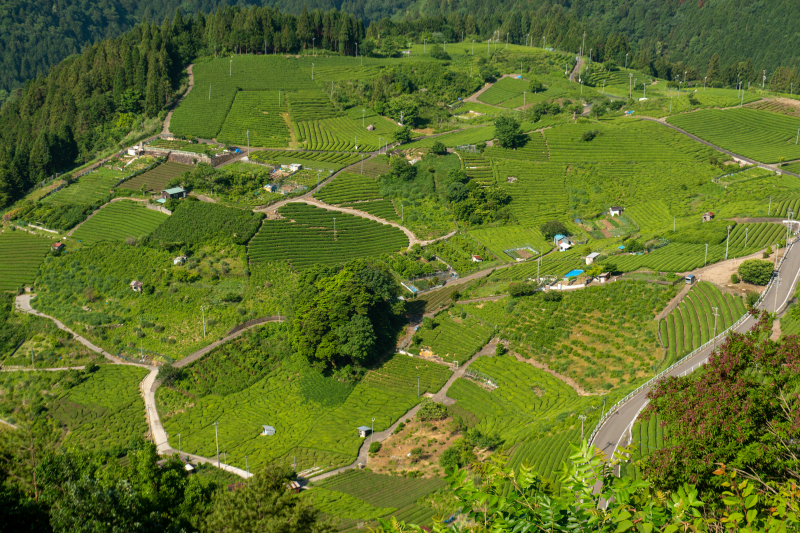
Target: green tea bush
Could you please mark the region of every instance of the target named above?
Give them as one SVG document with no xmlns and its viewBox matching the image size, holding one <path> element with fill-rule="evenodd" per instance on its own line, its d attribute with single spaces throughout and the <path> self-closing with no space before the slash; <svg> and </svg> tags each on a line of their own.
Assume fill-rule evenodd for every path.
<svg viewBox="0 0 800 533">
<path fill-rule="evenodd" d="M 178 243 L 197 244 L 217 239 L 238 244 L 246 244 L 260 227 L 263 214 L 206 202 L 192 202 L 184 200 L 168 219 L 150 235 L 149 241 L 155 245 L 162 243 Z"/>
</svg>

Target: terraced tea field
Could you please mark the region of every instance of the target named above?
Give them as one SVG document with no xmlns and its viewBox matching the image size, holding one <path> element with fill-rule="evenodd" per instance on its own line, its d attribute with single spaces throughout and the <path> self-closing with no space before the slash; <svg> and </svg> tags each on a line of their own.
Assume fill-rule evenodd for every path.
<svg viewBox="0 0 800 533">
<path fill-rule="evenodd" d="M 497 257 L 505 261 L 512 261 L 518 258 L 522 259 L 518 252 L 511 251 L 517 248 L 530 247 L 542 254 L 552 249 L 553 245 L 546 240 L 538 229 L 534 227 L 510 226 L 500 228 L 489 228 L 473 230 L 469 232 L 471 236 L 489 249 Z M 523 253 L 533 253 L 523 249 Z"/>
<path fill-rule="evenodd" d="M 458 361 L 460 365 L 465 362 L 489 341 L 493 332 L 493 328 L 487 326 L 478 320 L 470 318 L 456 322 L 446 313 L 442 313 L 436 316 L 434 329 L 421 329 L 415 336 L 414 343 L 431 350 L 436 355 L 448 362 Z"/>
<path fill-rule="evenodd" d="M 300 90 L 313 90 L 317 89 L 311 78 L 311 61 L 270 55 L 240 55 L 235 58 L 221 57 L 214 59 L 195 61 L 193 68 L 194 87 L 174 112 L 170 124 L 171 133 L 182 136 L 192 136 L 208 139 L 215 138 L 220 131 L 232 106 L 238 91 L 266 91 L 270 92 Z"/>
<path fill-rule="evenodd" d="M 697 283 L 671 313 L 659 323 L 661 341 L 666 349 L 665 364 L 670 364 L 699 347 L 714 336 L 714 319 L 712 307 L 718 309 L 716 332 L 720 333 L 739 319 L 746 311 L 743 300 L 728 293 L 723 294 L 713 284 L 701 281 Z"/>
<path fill-rule="evenodd" d="M 8 291 L 15 290 L 25 284 L 29 285 L 34 281 L 39 266 L 49 251 L 53 240 L 35 236 L 24 231 L 13 231 L 7 230 L 0 234 L 0 257 L 2 257 L 2 268 L 0 268 L 0 291 Z"/>
<path fill-rule="evenodd" d="M 462 163 L 462 167 L 465 171 L 468 178 L 483 186 L 493 185 L 495 181 L 491 160 L 485 159 L 482 155 L 464 152 L 458 154 Z"/>
<path fill-rule="evenodd" d="M 424 525 L 435 513 L 434 509 L 415 504 L 418 500 L 438 489 L 442 488 L 447 484 L 440 478 L 408 478 L 378 474 L 366 471 L 351 470 L 317 483 L 313 483 L 310 490 L 304 493 L 304 497 L 310 498 L 315 502 L 319 500 L 318 492 L 326 491 L 348 495 L 370 506 L 374 509 L 391 508 L 390 514 L 400 519 L 407 516 L 413 518 L 415 524 Z M 340 504 L 328 506 L 326 512 L 335 516 L 346 517 L 350 515 L 346 506 Z M 355 526 L 357 520 L 343 520 L 338 527 L 342 529 Z M 354 518 L 363 520 L 364 516 L 355 515 Z"/>
<path fill-rule="evenodd" d="M 98 169 L 83 176 L 63 189 L 41 200 L 41 202 L 48 204 L 73 204 L 88 205 L 106 198 L 121 179 L 131 172 L 112 170 L 106 167 L 99 167 Z"/>
<path fill-rule="evenodd" d="M 357 174 L 347 173 L 343 173 L 336 177 L 333 181 L 314 194 L 314 197 L 326 203 L 336 205 L 351 202 L 380 199 L 382 198 L 377 182 L 373 178 Z"/>
<path fill-rule="evenodd" d="M 580 429 L 573 429 L 554 435 L 526 441 L 516 449 L 510 459 L 509 463 L 517 472 L 521 465 L 527 462 L 540 475 L 544 477 L 552 476 L 568 458 L 570 453 L 570 443 L 578 443 L 581 437 Z"/>
<path fill-rule="evenodd" d="M 342 204 L 343 207 L 348 207 L 360 210 L 383 219 L 391 221 L 400 221 L 400 216 L 397 212 L 392 200 L 388 199 L 381 199 L 381 200 L 347 203 Z"/>
<path fill-rule="evenodd" d="M 489 376 L 498 384 L 498 388 L 490 392 L 471 381 L 463 378 L 457 379 L 448 392 L 448 396 L 456 400 L 458 408 L 472 414 L 470 425 L 474 424 L 483 433 L 497 433 L 503 438 L 507 447 L 533 436 L 541 435 L 551 428 L 568 429 L 561 425 L 573 414 L 581 413 L 591 405 L 598 405 L 598 398 L 579 397 L 574 390 L 563 382 L 525 362 L 520 362 L 510 356 L 478 358 L 469 368 Z M 554 449 L 553 453 L 559 456 L 563 453 L 563 449 Z"/>
<path fill-rule="evenodd" d="M 279 106 L 278 102 L 279 96 L 277 91 L 239 91 L 217 137 L 218 142 L 242 146 L 248 146 L 248 138 L 247 134 L 249 130 L 249 146 L 256 147 L 284 147 L 289 145 L 290 137 L 287 124 L 281 114 L 286 112 L 285 94 Z"/>
<path fill-rule="evenodd" d="M 782 156 L 787 160 L 800 159 L 800 145 L 795 145 L 798 129 L 800 125 L 800 119 L 748 108 L 735 108 L 724 110 L 705 110 L 669 117 L 667 122 L 716 145 L 731 151 L 764 163 L 777 163 Z"/>
<path fill-rule="evenodd" d="M 408 238 L 401 230 L 384 224 L 340 212 L 330 211 L 305 204 L 295 203 L 281 207 L 278 212 L 285 218 L 281 220 L 265 220 L 258 234 L 248 243 L 249 257 L 252 262 L 286 260 L 299 271 L 317 264 L 333 265 L 357 258 L 377 257 L 384 253 L 397 251 L 408 246 Z"/>
<path fill-rule="evenodd" d="M 311 150 L 338 151 L 353 151 L 370 152 L 378 150 L 380 146 L 392 141 L 391 134 L 400 127 L 384 119 L 374 122 L 375 129 L 371 132 L 361 125 L 361 120 L 354 120 L 348 117 L 340 117 L 300 122 L 295 124 L 298 139 L 304 143 L 306 149 Z"/>
<path fill-rule="evenodd" d="M 543 131 L 550 153 L 550 161 L 574 164 L 582 162 L 642 162 L 655 163 L 688 162 L 707 162 L 710 157 L 720 155 L 716 151 L 679 133 L 652 122 L 628 118 L 611 121 L 607 124 L 602 123 L 584 124 L 564 124 Z M 597 130 L 599 134 L 590 141 L 582 141 L 582 135 L 589 130 Z"/>
<path fill-rule="evenodd" d="M 140 191 L 143 185 L 147 191 L 160 191 L 166 188 L 167 184 L 174 178 L 186 172 L 193 170 L 193 166 L 170 161 L 167 161 L 148 171 L 122 183 L 118 188 L 136 191 Z"/>
<path fill-rule="evenodd" d="M 266 377 L 238 392 L 222 396 L 211 394 L 198 399 L 194 406 L 169 418 L 164 424 L 173 446 L 177 446 L 177 434 L 181 433 L 183 450 L 209 457 L 215 456 L 215 429 L 212 422 L 219 421 L 219 435 L 220 451 L 226 451 L 229 463 L 244 469 L 246 454 L 252 469 L 271 461 L 286 465 L 292 464 L 294 457 L 300 470 L 316 465 L 325 469 L 351 463 L 363 441 L 355 428 L 364 425 L 371 426 L 373 416 L 375 432 L 384 430 L 417 403 L 416 376 L 421 375 L 431 388 L 438 390 L 451 373 L 447 368 L 396 354 L 390 361 L 375 369 L 375 377 L 361 382 L 344 395 L 330 396 L 330 387 L 340 388 L 341 383 L 332 378 L 319 378 L 309 382 L 301 375 L 278 368 L 269 372 Z M 268 437 L 260 436 L 261 424 L 269 424 L 276 428 L 276 435 Z"/>
<path fill-rule="evenodd" d="M 671 226 L 674 217 L 670 213 L 665 203 L 660 200 L 655 200 L 647 203 L 635 205 L 625 209 L 624 213 L 638 225 L 641 230 L 649 232 L 658 231 Z"/>
<path fill-rule="evenodd" d="M 289 103 L 289 111 L 292 121 L 296 123 L 298 122 L 338 117 L 343 113 L 336 109 L 330 101 L 330 97 L 319 89 L 290 92 L 286 95 Z"/>
<path fill-rule="evenodd" d="M 404 148 L 412 149 L 423 148 L 430 148 L 435 142 L 439 142 L 448 147 L 454 147 L 462 145 L 473 145 L 493 139 L 495 136 L 493 126 L 478 126 L 465 129 L 461 131 L 439 135 L 414 141 L 404 144 Z"/>
<path fill-rule="evenodd" d="M 285 150 L 279 151 L 272 150 L 268 151 L 258 151 L 251 153 L 250 157 L 253 161 L 264 162 L 272 161 L 281 164 L 299 163 L 306 167 L 314 169 L 337 170 L 354 164 L 362 160 L 366 155 L 342 152 L 338 153 L 328 152 L 313 152 L 290 150 Z M 365 168 L 368 163 L 365 162 Z"/>
<path fill-rule="evenodd" d="M 519 222 L 526 226 L 537 226 L 546 221 L 562 217 L 566 214 L 568 203 L 568 197 L 566 193 L 565 178 L 567 166 L 559 163 L 547 163 L 531 165 L 522 161 L 500 160 L 496 163 L 501 186 L 512 196 L 511 209 Z"/>
<path fill-rule="evenodd" d="M 731 233 L 729 240 L 729 245 L 736 248 L 755 247 L 765 247 L 773 244 L 786 237 L 786 228 L 783 224 L 769 223 L 744 223 L 742 224 L 737 224 Z"/>
<path fill-rule="evenodd" d="M 147 208 L 142 203 L 125 200 L 108 204 L 84 223 L 74 232 L 71 237 L 86 245 L 91 245 L 101 241 L 122 240 L 128 237 L 138 238 L 149 234 L 157 227 L 167 219 L 168 215 Z"/>
<path fill-rule="evenodd" d="M 529 80 L 521 80 L 514 77 L 504 77 L 496 82 L 486 91 L 477 98 L 481 102 L 492 105 L 501 105 L 502 103 L 517 97 L 521 97 L 524 91 L 529 91 Z M 521 100 L 519 105 L 522 105 Z"/>
<path fill-rule="evenodd" d="M 533 161 L 549 161 L 549 150 L 541 132 L 535 132 L 525 136 L 527 140 L 525 144 L 521 147 L 513 149 L 507 149 L 495 146 L 489 147 L 483 152 L 486 157 L 507 159 Z"/>
<path fill-rule="evenodd" d="M 139 392 L 139 383 L 148 373 L 146 369 L 138 367 L 115 365 L 101 365 L 100 369 L 82 383 L 72 388 L 54 400 L 52 414 L 55 419 L 69 428 L 68 442 L 89 451 L 107 450 L 114 447 L 126 445 L 133 436 L 142 436 L 148 431 L 141 396 Z"/>
<path fill-rule="evenodd" d="M 687 272 L 704 266 L 705 253 L 706 247 L 702 244 L 672 243 L 645 255 L 633 255 L 627 254 L 614 256 L 609 260 L 614 263 L 619 271 L 628 272 L 645 268 L 663 272 Z M 711 264 L 724 259 L 726 250 L 725 243 L 708 246 L 707 264 Z M 751 245 L 748 241 L 748 246 L 739 248 L 728 248 L 728 258 L 741 257 L 756 252 L 759 248 Z"/>
</svg>

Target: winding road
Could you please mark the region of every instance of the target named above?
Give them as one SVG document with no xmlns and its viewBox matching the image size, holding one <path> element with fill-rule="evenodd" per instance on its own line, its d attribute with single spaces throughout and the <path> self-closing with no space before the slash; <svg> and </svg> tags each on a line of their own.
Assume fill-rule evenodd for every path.
<svg viewBox="0 0 800 533">
<path fill-rule="evenodd" d="M 607 457 L 612 457 L 617 448 L 625 446 L 630 442 L 632 427 L 639 414 L 649 401 L 647 395 L 655 383 L 655 379 L 641 387 L 627 399 L 610 408 L 609 412 L 600 423 L 590 439 L 590 443 L 605 453 Z M 772 283 L 764 293 L 757 308 L 773 312 L 780 311 L 793 296 L 800 274 L 800 245 L 791 244 L 780 264 L 777 276 L 780 280 L 779 284 Z M 676 377 L 688 374 L 707 362 L 713 351 L 713 345 L 706 344 L 673 366 L 662 377 Z M 756 320 L 748 314 L 733 330 L 742 333 L 748 331 L 755 325 Z M 716 346 L 724 343 L 724 334 L 717 337 Z"/>
</svg>

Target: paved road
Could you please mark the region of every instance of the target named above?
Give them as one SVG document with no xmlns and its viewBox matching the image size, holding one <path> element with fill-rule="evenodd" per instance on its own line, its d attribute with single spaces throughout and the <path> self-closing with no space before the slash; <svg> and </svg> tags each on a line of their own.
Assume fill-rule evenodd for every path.
<svg viewBox="0 0 800 533">
<path fill-rule="evenodd" d="M 610 458 L 617 448 L 628 444 L 633 423 L 641 411 L 648 403 L 646 396 L 652 386 L 644 387 L 636 396 L 614 411 L 605 421 L 591 443 L 604 452 Z M 780 270 L 781 285 L 772 285 L 767 292 L 759 308 L 772 312 L 781 310 L 793 296 L 800 274 L 800 244 L 793 244 L 789 250 Z M 710 347 L 688 358 L 674 368 L 666 375 L 671 376 L 678 376 L 690 373 L 696 368 L 707 361 L 712 351 Z M 736 327 L 736 331 L 745 332 L 752 328 L 756 322 L 752 317 L 748 317 L 743 323 Z"/>
</svg>

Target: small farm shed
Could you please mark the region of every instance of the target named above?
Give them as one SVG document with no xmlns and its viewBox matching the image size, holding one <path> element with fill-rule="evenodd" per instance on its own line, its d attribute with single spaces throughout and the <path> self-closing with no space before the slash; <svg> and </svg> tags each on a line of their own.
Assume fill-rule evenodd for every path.
<svg viewBox="0 0 800 533">
<path fill-rule="evenodd" d="M 472 255 L 472 262 L 482 262 L 483 260 L 481 256 L 477 255 Z"/>
<path fill-rule="evenodd" d="M 604 283 L 610 279 L 610 273 L 606 272 L 607 273 L 602 273 L 597 276 L 599 283 L 603 284 Z"/>
<path fill-rule="evenodd" d="M 296 172 L 302 169 L 302 164 L 297 163 L 294 163 L 290 164 L 282 164 L 281 166 L 281 170 L 283 171 L 292 172 Z"/>
<path fill-rule="evenodd" d="M 173 259 L 173 264 L 176 265 L 183 265 L 187 259 L 186 256 L 178 256 Z"/>
<path fill-rule="evenodd" d="M 696 282 L 696 278 L 695 276 L 690 274 L 685 277 L 685 280 L 686 284 L 693 284 Z"/>
<path fill-rule="evenodd" d="M 55 242 L 51 244 L 51 249 L 57 252 L 60 252 L 66 249 L 66 247 L 63 243 L 59 242 Z"/>
<path fill-rule="evenodd" d="M 596 258 L 600 256 L 601 255 L 597 252 L 593 252 L 588 255 L 587 255 L 585 259 L 586 265 L 591 265 Z"/>
<path fill-rule="evenodd" d="M 131 287 L 133 291 L 138 292 L 142 292 L 143 283 L 141 281 L 133 280 L 130 284 Z"/>
<path fill-rule="evenodd" d="M 702 221 L 705 222 L 711 221 L 715 216 L 715 214 L 714 213 L 709 211 L 709 212 L 704 213 L 702 217 Z"/>
<path fill-rule="evenodd" d="M 275 434 L 276 432 L 275 428 L 272 426 L 266 425 L 262 425 L 263 430 L 261 434 L 263 436 L 271 436 Z"/>
<path fill-rule="evenodd" d="M 288 491 L 296 494 L 299 493 L 301 487 L 299 483 L 296 481 L 291 481 L 286 484 L 286 488 Z"/>
<path fill-rule="evenodd" d="M 368 130 L 366 131 L 374 131 L 374 125 L 370 124 L 371 125 L 368 125 L 366 129 Z"/>
<path fill-rule="evenodd" d="M 181 187 L 169 188 L 171 189 L 162 190 L 161 194 L 161 198 L 165 200 L 171 198 L 186 198 L 186 191 Z"/>
<path fill-rule="evenodd" d="M 264 189 L 268 192 L 273 193 L 277 192 L 277 185 L 273 184 L 268 184 L 264 186 Z"/>
<path fill-rule="evenodd" d="M 359 426 L 357 429 L 359 433 L 359 437 L 364 438 L 366 438 L 371 432 L 371 428 L 366 426 Z"/>
<path fill-rule="evenodd" d="M 614 206 L 613 206 L 609 208 L 609 215 L 613 217 L 614 216 L 619 216 L 621 213 L 623 209 L 622 207 Z"/>
<path fill-rule="evenodd" d="M 144 151 L 141 145 L 136 145 L 127 149 L 127 154 L 131 156 L 137 156 L 141 155 L 145 152 Z"/>
<path fill-rule="evenodd" d="M 554 241 L 560 251 L 565 251 L 572 247 L 572 242 L 568 237 L 564 235 L 559 234 L 554 237 Z"/>
</svg>

